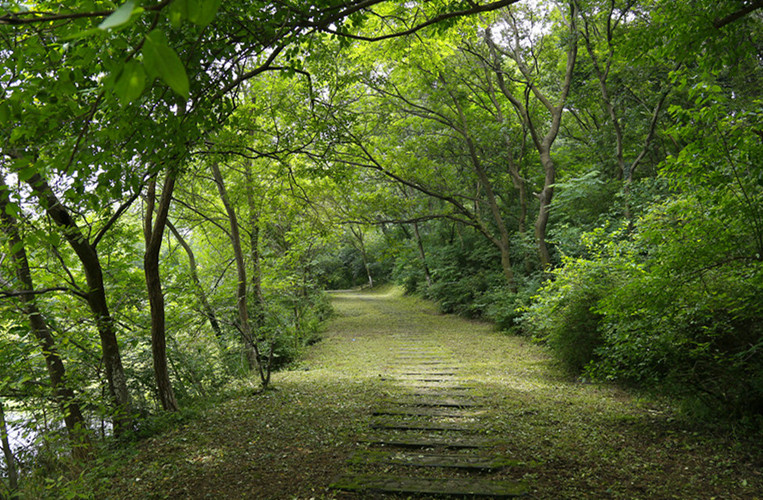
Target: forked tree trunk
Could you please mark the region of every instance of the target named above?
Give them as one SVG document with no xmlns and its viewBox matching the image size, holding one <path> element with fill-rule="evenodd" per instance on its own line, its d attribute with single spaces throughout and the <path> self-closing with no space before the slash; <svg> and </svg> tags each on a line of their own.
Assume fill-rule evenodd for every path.
<svg viewBox="0 0 763 500">
<path fill-rule="evenodd" d="M 158 398 L 164 411 L 177 411 L 179 407 L 170 380 L 167 361 L 165 304 L 162 289 L 159 265 L 159 258 L 163 236 L 175 183 L 175 173 L 169 170 L 166 175 L 159 205 L 156 209 L 156 217 L 154 221 L 154 210 L 156 202 L 156 178 L 151 180 L 147 194 L 144 227 L 145 243 L 146 247 L 144 257 L 144 271 L 151 315 L 151 339 L 153 366 Z"/>
</svg>

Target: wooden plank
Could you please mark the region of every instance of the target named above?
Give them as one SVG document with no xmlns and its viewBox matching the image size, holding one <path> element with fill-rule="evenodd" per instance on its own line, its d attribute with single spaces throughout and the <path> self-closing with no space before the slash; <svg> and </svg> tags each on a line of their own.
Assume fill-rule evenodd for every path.
<svg viewBox="0 0 763 500">
<path fill-rule="evenodd" d="M 471 432 L 475 433 L 480 432 L 484 432 L 484 428 L 462 423 L 418 421 L 412 422 L 396 420 L 378 420 L 371 423 L 370 428 L 375 429 L 406 430 L 420 430 L 443 431 Z"/>
<path fill-rule="evenodd" d="M 525 462 L 496 455 L 492 456 L 455 454 L 440 454 L 374 451 L 367 450 L 356 452 L 348 462 L 356 464 L 377 464 L 400 465 L 420 467 L 430 467 L 453 468 L 469 470 L 489 471 L 509 467 L 532 465 Z"/>
<path fill-rule="evenodd" d="M 413 406 L 436 407 L 475 407 L 482 406 L 482 404 L 474 401 L 465 399 L 445 398 L 428 399 L 420 398 L 415 399 L 403 399 L 387 400 L 386 402 L 390 404 Z"/>
<path fill-rule="evenodd" d="M 495 446 L 498 442 L 495 438 L 448 436 L 435 436 L 423 434 L 415 435 L 409 433 L 399 434 L 388 434 L 368 435 L 361 438 L 361 442 L 390 446 L 412 448 L 486 448 Z"/>
<path fill-rule="evenodd" d="M 330 486 L 331 488 L 352 491 L 373 491 L 383 493 L 413 494 L 501 498 L 513 498 L 529 494 L 525 483 L 503 480 L 493 480 L 478 478 L 460 478 L 446 479 L 381 476 L 362 474 L 348 474 L 338 477 Z"/>
<path fill-rule="evenodd" d="M 452 377 L 457 375 L 457 373 L 453 371 L 426 371 L 422 372 L 408 372 L 396 373 L 395 375 L 406 378 L 411 377 Z"/>
<path fill-rule="evenodd" d="M 391 415 L 416 416 L 453 417 L 451 418 L 466 417 L 475 417 L 484 414 L 485 410 L 469 410 L 462 408 L 432 407 L 383 407 L 372 410 L 372 415 Z"/>
<path fill-rule="evenodd" d="M 473 387 L 466 386 L 460 385 L 438 384 L 429 384 L 425 385 L 417 384 L 415 385 L 407 385 L 406 388 L 418 390 L 433 389 L 437 389 L 459 391 L 465 391 L 473 389 Z"/>
</svg>

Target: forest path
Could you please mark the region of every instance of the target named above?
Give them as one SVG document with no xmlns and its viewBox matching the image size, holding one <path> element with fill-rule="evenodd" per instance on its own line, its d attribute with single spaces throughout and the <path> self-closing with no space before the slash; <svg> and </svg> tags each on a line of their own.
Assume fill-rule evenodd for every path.
<svg viewBox="0 0 763 500">
<path fill-rule="evenodd" d="M 544 350 L 524 339 L 497 333 L 490 324 L 439 314 L 431 303 L 401 295 L 396 288 L 366 292 L 332 292 L 332 301 L 337 313 L 328 326 L 322 341 L 312 347 L 300 365 L 273 375 L 273 390 L 257 395 L 256 383 L 177 429 L 143 441 L 128 463 L 116 469 L 97 498 L 353 499 L 410 497 L 416 488 L 464 488 L 466 477 L 487 480 L 504 488 L 496 496 L 526 492 L 530 498 L 760 498 L 763 485 L 759 465 L 751 464 L 739 446 L 681 423 L 669 408 L 635 399 L 614 388 L 572 382 L 557 374 Z M 407 483 L 387 479 L 405 476 L 443 481 Z M 369 490 L 396 489 L 400 494 L 380 494 Z"/>
</svg>

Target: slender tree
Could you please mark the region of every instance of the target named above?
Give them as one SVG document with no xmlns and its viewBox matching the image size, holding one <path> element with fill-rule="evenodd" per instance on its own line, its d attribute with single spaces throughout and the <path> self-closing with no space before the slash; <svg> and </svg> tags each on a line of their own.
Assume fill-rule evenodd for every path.
<svg viewBox="0 0 763 500">
<path fill-rule="evenodd" d="M 165 175 L 161 197 L 157 207 L 156 198 L 156 176 L 149 182 L 146 203 L 144 222 L 145 253 L 144 258 L 144 269 L 151 313 L 151 341 L 153 365 L 158 397 L 164 410 L 169 411 L 178 411 L 178 406 L 168 373 L 166 346 L 165 305 L 161 282 L 159 264 L 160 250 L 176 180 L 176 173 L 170 168 Z"/>
<path fill-rule="evenodd" d="M 17 221 L 9 209 L 9 190 L 4 184 L 0 184 L 0 217 L 2 221 L 2 230 L 6 236 L 16 273 L 17 282 L 21 289 L 17 291 L 21 306 L 21 311 L 28 320 L 33 334 L 36 338 L 45 361 L 54 396 L 62 415 L 73 446 L 73 455 L 81 460 L 90 456 L 91 446 L 87 432 L 87 426 L 74 392 L 67 384 L 66 370 L 62 359 L 58 352 L 57 343 L 37 303 L 36 294 L 25 246 L 19 232 Z"/>
</svg>

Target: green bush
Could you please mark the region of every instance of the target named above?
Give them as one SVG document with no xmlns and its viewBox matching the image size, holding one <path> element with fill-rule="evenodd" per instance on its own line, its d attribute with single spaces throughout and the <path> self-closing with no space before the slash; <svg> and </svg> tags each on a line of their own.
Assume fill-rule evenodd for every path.
<svg viewBox="0 0 763 500">
<path fill-rule="evenodd" d="M 603 342 L 601 331 L 602 315 L 595 310 L 595 305 L 607 291 L 610 283 L 610 278 L 607 266 L 597 261 L 565 258 L 562 266 L 554 274 L 554 279 L 550 280 L 541 288 L 532 305 L 527 308 L 521 320 L 523 329 L 531 334 L 536 340 L 546 343 L 552 350 L 565 369 L 574 374 L 580 374 L 589 365 L 597 360 L 597 353 Z"/>
</svg>

